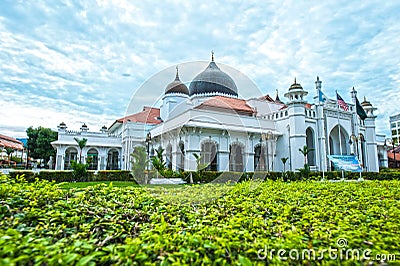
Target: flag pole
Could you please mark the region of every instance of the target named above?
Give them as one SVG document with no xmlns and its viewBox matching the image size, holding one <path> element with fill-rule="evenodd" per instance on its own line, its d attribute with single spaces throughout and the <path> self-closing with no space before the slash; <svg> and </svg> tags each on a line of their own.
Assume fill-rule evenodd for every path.
<svg viewBox="0 0 400 266">
<path fill-rule="evenodd" d="M 320 144 L 320 148 L 323 159 L 322 170 L 322 175 L 324 181 L 325 179 L 325 175 L 326 159 L 325 142 L 324 127 L 323 122 L 324 124 L 323 113 L 323 108 L 321 105 L 320 100 L 320 96 L 319 99 L 319 104 L 321 112 L 320 115 L 319 131 L 320 135 L 322 134 Z M 319 93 L 322 93 L 321 89 L 319 89 Z"/>
<path fill-rule="evenodd" d="M 339 141 L 339 145 L 340 155 L 343 155 L 342 150 L 341 132 L 341 129 L 339 115 L 339 111 L 338 94 L 336 89 L 337 103 L 337 115 L 338 125 Z M 344 180 L 344 172 L 342 168 L 342 180 Z"/>
<path fill-rule="evenodd" d="M 337 103 L 337 116 L 338 124 L 339 140 L 339 147 L 340 155 L 343 155 L 342 152 L 341 134 L 339 114 L 339 109 L 338 98 L 338 94 L 336 89 Z"/>
<path fill-rule="evenodd" d="M 316 84 L 318 95 L 318 101 L 317 116 L 318 120 L 317 127 L 317 131 L 319 138 L 319 143 L 318 141 L 319 147 L 319 153 L 322 158 L 322 163 L 321 167 L 322 171 L 322 180 L 320 181 L 324 181 L 325 179 L 326 156 L 325 147 L 325 141 L 323 119 L 323 108 L 321 103 L 321 99 L 323 95 L 321 88 L 321 81 L 320 83 L 319 78 L 317 75 L 317 81 L 315 82 Z"/>
</svg>

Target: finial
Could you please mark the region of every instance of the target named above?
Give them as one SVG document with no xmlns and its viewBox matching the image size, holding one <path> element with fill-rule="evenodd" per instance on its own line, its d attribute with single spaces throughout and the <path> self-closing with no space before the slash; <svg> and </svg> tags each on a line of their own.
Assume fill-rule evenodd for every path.
<svg viewBox="0 0 400 266">
<path fill-rule="evenodd" d="M 319 76 L 317 76 L 317 81 L 319 81 Z"/>
<path fill-rule="evenodd" d="M 294 84 L 298 84 L 296 82 L 296 76 L 294 79 Z"/>
<path fill-rule="evenodd" d="M 212 56 L 211 61 L 214 62 L 214 51 L 212 50 L 211 52 Z"/>
<path fill-rule="evenodd" d="M 352 90 L 353 91 L 355 91 L 355 87 L 353 85 Z"/>
<path fill-rule="evenodd" d="M 278 89 L 276 89 L 276 95 L 278 98 Z"/>
<path fill-rule="evenodd" d="M 364 98 L 364 102 L 367 102 L 366 97 L 365 95 Z"/>
<path fill-rule="evenodd" d="M 176 68 L 176 80 L 179 80 L 179 69 L 177 65 Z"/>
</svg>

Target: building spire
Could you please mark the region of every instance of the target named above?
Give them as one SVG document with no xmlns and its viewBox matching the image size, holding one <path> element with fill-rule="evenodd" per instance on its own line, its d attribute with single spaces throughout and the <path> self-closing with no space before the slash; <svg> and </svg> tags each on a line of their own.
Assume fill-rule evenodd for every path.
<svg viewBox="0 0 400 266">
<path fill-rule="evenodd" d="M 211 56 L 211 61 L 214 62 L 214 51 L 212 49 L 211 53 L 212 57 Z"/>
<path fill-rule="evenodd" d="M 176 69 L 176 76 L 175 80 L 179 80 L 179 69 L 177 64 Z"/>
<path fill-rule="evenodd" d="M 275 102 L 277 102 L 282 103 L 279 97 L 278 90 L 277 88 L 276 90 L 276 97 Z"/>
<path fill-rule="evenodd" d="M 294 79 L 294 84 L 297 84 L 296 80 L 296 76 Z"/>
</svg>

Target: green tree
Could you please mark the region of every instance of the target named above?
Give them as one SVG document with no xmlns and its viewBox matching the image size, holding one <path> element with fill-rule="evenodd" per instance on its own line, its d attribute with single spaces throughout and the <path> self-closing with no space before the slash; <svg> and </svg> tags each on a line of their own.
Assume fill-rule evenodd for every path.
<svg viewBox="0 0 400 266">
<path fill-rule="evenodd" d="M 72 160 L 71 163 L 72 172 L 74 179 L 74 181 L 82 181 L 84 182 L 89 181 L 88 178 L 88 164 L 78 163 L 76 161 Z"/>
<path fill-rule="evenodd" d="M 289 158 L 287 157 L 282 157 L 281 160 L 283 164 L 284 168 L 284 172 L 286 172 L 285 169 L 286 164 Z"/>
<path fill-rule="evenodd" d="M 300 175 L 304 178 L 308 178 L 310 173 L 310 167 L 307 162 L 307 156 L 311 151 L 315 151 L 314 150 L 313 148 L 308 148 L 305 144 L 301 150 L 299 147 L 299 151 L 303 154 L 304 158 L 304 168 L 302 168 L 298 169 L 300 173 Z"/>
<path fill-rule="evenodd" d="M 9 163 L 10 166 L 10 162 L 12 159 L 12 154 L 14 151 L 15 150 L 10 147 L 6 147 L 5 150 L 7 154 Z M 10 158 L 11 155 L 11 160 Z"/>
<path fill-rule="evenodd" d="M 79 163 L 82 163 L 82 151 L 84 147 L 85 147 L 87 143 L 87 139 L 86 138 L 80 139 L 75 137 L 74 139 L 77 143 L 80 149 Z"/>
<path fill-rule="evenodd" d="M 163 175 L 166 167 L 166 163 L 164 160 L 163 156 L 164 150 L 163 148 L 158 148 L 160 149 L 156 150 L 156 156 L 152 157 L 151 160 L 153 167 L 162 175 Z"/>
<path fill-rule="evenodd" d="M 203 157 L 197 154 L 198 153 L 193 153 L 194 158 L 195 156 L 197 167 L 197 172 L 199 172 L 207 168 L 208 164 L 201 163 L 202 158 Z"/>
<path fill-rule="evenodd" d="M 131 161 L 132 169 L 133 176 L 138 180 L 142 180 L 141 179 L 144 175 L 144 171 L 146 170 L 146 166 L 148 163 L 146 149 L 144 146 L 138 146 L 140 147 L 136 147 L 131 155 L 132 159 Z"/>
<path fill-rule="evenodd" d="M 308 164 L 307 163 L 307 155 L 311 152 L 315 150 L 312 148 L 308 148 L 308 146 L 304 145 L 302 149 L 300 147 L 299 150 L 303 155 L 304 157 L 304 165 Z"/>
<path fill-rule="evenodd" d="M 55 150 L 50 143 L 58 139 L 58 132 L 53 131 L 49 128 L 39 127 L 37 128 L 29 127 L 26 131 L 28 138 L 27 144 L 29 156 L 35 159 L 42 159 L 46 162 L 48 162 L 51 156 L 55 157 Z"/>
</svg>

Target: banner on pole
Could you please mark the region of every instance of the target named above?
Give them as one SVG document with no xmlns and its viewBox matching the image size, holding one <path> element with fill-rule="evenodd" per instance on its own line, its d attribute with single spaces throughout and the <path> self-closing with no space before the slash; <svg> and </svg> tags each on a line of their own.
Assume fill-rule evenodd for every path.
<svg viewBox="0 0 400 266">
<path fill-rule="evenodd" d="M 328 157 L 335 167 L 341 170 L 355 172 L 362 172 L 362 169 L 358 160 L 356 156 L 354 155 L 328 155 Z"/>
</svg>

